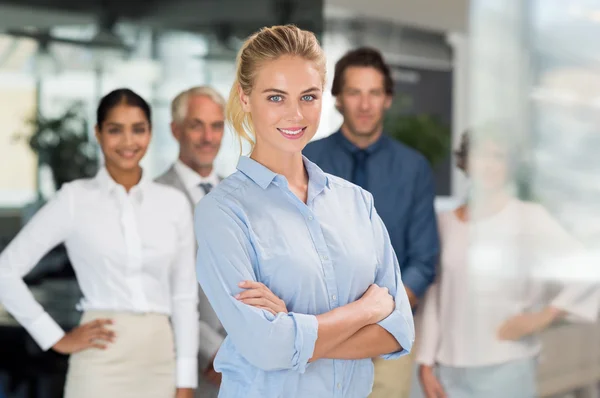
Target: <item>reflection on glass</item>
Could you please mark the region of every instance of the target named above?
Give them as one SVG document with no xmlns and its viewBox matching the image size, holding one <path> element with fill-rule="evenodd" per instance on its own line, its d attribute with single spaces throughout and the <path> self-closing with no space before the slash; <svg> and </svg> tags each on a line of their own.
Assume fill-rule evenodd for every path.
<svg viewBox="0 0 600 398">
<path fill-rule="evenodd" d="M 450 397 L 535 397 L 536 364 L 541 345 L 537 334 L 560 319 L 593 323 L 598 312 L 599 299 L 596 284 L 565 277 L 585 252 L 584 247 L 559 224 L 541 204 L 518 199 L 512 186 L 516 174 L 518 154 L 504 127 L 495 126 L 480 131 L 470 139 L 465 135 L 458 154 L 459 165 L 470 178 L 472 185 L 469 201 L 455 210 L 440 214 L 439 221 L 442 249 L 438 280 L 428 292 L 424 302 L 418 361 L 430 369 L 422 367 L 421 377 L 425 390 L 439 386 Z M 430 368 L 437 363 L 437 376 Z"/>
<path fill-rule="evenodd" d="M 438 215 L 442 249 L 438 279 L 424 300 L 418 352 L 421 384 L 429 397 L 443 390 L 450 398 L 550 396 L 584 388 L 597 391 L 600 362 L 600 328 L 597 321 L 600 302 L 600 183 L 600 158 L 596 155 L 600 148 L 600 40 L 600 1 L 521 0 L 476 0 L 471 2 L 470 119 L 471 131 L 458 153 L 459 165 L 469 177 L 470 189 L 467 203 L 457 209 Z"/>
</svg>

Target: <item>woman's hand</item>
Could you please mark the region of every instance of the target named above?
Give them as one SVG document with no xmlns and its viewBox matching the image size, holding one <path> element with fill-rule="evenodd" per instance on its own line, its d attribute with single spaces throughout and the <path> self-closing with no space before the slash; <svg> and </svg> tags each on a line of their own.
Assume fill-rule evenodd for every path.
<svg viewBox="0 0 600 398">
<path fill-rule="evenodd" d="M 222 377 L 221 373 L 216 372 L 214 368 L 214 363 L 216 355 L 216 354 L 211 358 L 210 362 L 205 370 L 203 371 L 202 376 L 203 377 L 210 383 L 218 387 L 219 387 L 221 383 Z"/>
<path fill-rule="evenodd" d="M 549 326 L 554 321 L 562 315 L 562 311 L 552 307 L 548 307 L 540 312 L 525 313 L 519 314 L 512 317 L 505 321 L 500 327 L 498 331 L 498 338 L 501 340 L 510 340 L 515 341 L 527 336 L 540 332 Z"/>
<path fill-rule="evenodd" d="M 244 303 L 257 308 L 263 309 L 275 315 L 282 312 L 285 313 L 289 313 L 284 302 L 274 294 L 263 283 L 252 281 L 244 281 L 239 284 L 240 288 L 248 289 L 235 296 L 235 298 Z"/>
<path fill-rule="evenodd" d="M 115 337 L 115 333 L 104 326 L 112 324 L 112 320 L 108 319 L 98 319 L 81 325 L 75 328 L 68 333 L 52 347 L 56 351 L 62 354 L 72 354 L 90 348 L 106 349 L 106 342 L 113 342 Z"/>
<path fill-rule="evenodd" d="M 441 384 L 436 376 L 432 366 L 420 365 L 419 368 L 419 379 L 422 387 L 426 398 L 448 398 Z"/>
<path fill-rule="evenodd" d="M 391 314 L 395 308 L 395 302 L 393 297 L 389 293 L 388 288 L 384 287 L 380 287 L 376 284 L 372 284 L 359 300 L 364 304 L 365 309 L 369 315 L 369 324 L 374 324 L 379 322 Z"/>
<path fill-rule="evenodd" d="M 194 389 L 188 388 L 177 388 L 175 398 L 194 398 Z"/>
</svg>

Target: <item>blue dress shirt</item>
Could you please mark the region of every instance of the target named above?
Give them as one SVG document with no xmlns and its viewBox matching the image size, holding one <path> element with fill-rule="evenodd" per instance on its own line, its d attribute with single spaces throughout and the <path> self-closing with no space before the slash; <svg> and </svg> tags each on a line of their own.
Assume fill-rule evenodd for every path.
<svg viewBox="0 0 600 398">
<path fill-rule="evenodd" d="M 404 350 L 383 357 L 396 358 L 409 352 L 414 340 L 413 319 L 394 252 L 385 227 L 374 208 L 371 194 L 352 184 L 326 173 L 304 157 L 304 163 L 309 177 L 307 205 L 298 199 L 289 188 L 286 179 L 247 157 L 242 157 L 235 173 L 222 182 L 200 201 L 195 210 L 195 227 L 198 244 L 197 277 L 210 302 L 223 324 L 228 334 L 215 359 L 215 369 L 222 374 L 220 398 L 365 398 L 371 391 L 373 380 L 373 367 L 371 359 L 355 360 L 322 359 L 307 363 L 313 354 L 318 330 L 317 315 L 358 300 L 373 282 L 386 287 L 395 298 L 396 307 L 393 313 L 378 324 L 394 336 Z M 276 315 L 240 302 L 234 296 L 242 291 L 238 283 L 245 280 L 260 281 L 285 302 L 289 312 Z"/>
<path fill-rule="evenodd" d="M 422 155 L 390 137 L 384 135 L 368 148 L 361 150 L 344 137 L 339 131 L 326 138 L 308 143 L 303 154 L 326 172 L 350 181 L 357 176 L 355 163 L 356 155 L 360 152 L 366 152 L 365 169 L 358 177 L 364 174 L 365 188 L 373 195 L 376 208 L 387 228 L 395 252 L 398 256 L 404 284 L 418 296 L 422 296 L 430 284 L 434 280 L 440 245 L 434 207 L 435 191 L 433 176 L 428 162 Z"/>
</svg>

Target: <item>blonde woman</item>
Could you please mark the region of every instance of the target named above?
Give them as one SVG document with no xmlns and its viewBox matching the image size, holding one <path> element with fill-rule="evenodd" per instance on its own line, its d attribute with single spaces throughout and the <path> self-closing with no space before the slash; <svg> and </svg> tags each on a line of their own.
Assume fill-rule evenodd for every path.
<svg viewBox="0 0 600 398">
<path fill-rule="evenodd" d="M 101 147 L 105 164 L 94 178 L 77 180 L 64 185 L 53 199 L 46 204 L 20 232 L 0 255 L 0 302 L 20 322 L 42 349 L 71 355 L 65 390 L 65 398 L 105 398 L 109 397 L 148 398 L 192 398 L 197 384 L 198 320 L 197 303 L 197 284 L 194 279 L 194 243 L 192 223 L 189 216 L 190 206 L 183 194 L 172 188 L 153 182 L 139 166 L 151 140 L 151 109 L 144 99 L 129 89 L 117 89 L 101 99 L 97 112 L 96 136 Z M 84 310 L 80 326 L 65 332 L 36 301 L 22 279 L 48 251 L 61 242 L 65 245 L 83 294 L 80 305 Z"/>
<path fill-rule="evenodd" d="M 473 183 L 472 200 L 456 209 L 439 215 L 439 226 L 442 245 L 439 278 L 427 292 L 423 303 L 417 355 L 420 379 L 426 398 L 536 398 L 536 362 L 541 347 L 537 334 L 561 318 L 592 322 L 596 320 L 599 302 L 597 285 L 578 278 L 585 266 L 579 256 L 583 249 L 540 204 L 518 200 L 508 189 L 514 177 L 516 158 L 506 129 L 494 128 L 478 135 L 475 144 L 470 146 L 467 134 L 463 136 L 462 145 L 457 154 L 460 168 L 468 174 Z M 569 341 L 561 349 L 570 350 Z"/>
<path fill-rule="evenodd" d="M 364 398 L 369 395 L 373 381 L 372 357 L 396 358 L 409 352 L 414 340 L 413 320 L 396 258 L 386 230 L 374 207 L 371 195 L 357 186 L 326 173 L 302 156 L 302 150 L 318 129 L 325 78 L 325 56 L 314 35 L 293 26 L 277 26 L 263 29 L 249 38 L 238 54 L 237 75 L 229 97 L 227 119 L 238 136 L 252 144 L 251 157 L 241 157 L 236 172 L 226 179 L 196 206 L 195 222 L 198 245 L 197 274 L 201 285 L 228 333 L 215 361 L 215 369 L 222 374 L 220 398 L 328 397 Z"/>
</svg>

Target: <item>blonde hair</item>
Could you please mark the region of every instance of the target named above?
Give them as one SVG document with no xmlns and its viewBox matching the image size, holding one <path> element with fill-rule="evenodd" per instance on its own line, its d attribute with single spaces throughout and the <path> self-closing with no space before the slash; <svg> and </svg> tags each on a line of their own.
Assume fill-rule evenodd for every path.
<svg viewBox="0 0 600 398">
<path fill-rule="evenodd" d="M 188 109 L 189 98 L 199 96 L 203 96 L 207 97 L 220 106 L 224 112 L 226 103 L 224 97 L 211 87 L 207 86 L 196 86 L 179 93 L 173 100 L 171 104 L 171 113 L 172 121 L 179 124 L 182 123 L 186 116 Z"/>
<path fill-rule="evenodd" d="M 230 92 L 226 108 L 226 119 L 238 139 L 241 149 L 243 140 L 249 143 L 253 149 L 255 142 L 255 134 L 251 115 L 243 111 L 239 95 L 239 87 L 248 96 L 251 92 L 260 66 L 265 62 L 272 61 L 284 56 L 298 56 L 310 61 L 315 62 L 322 78 L 322 85 L 325 86 L 326 66 L 326 60 L 325 55 L 315 35 L 311 32 L 300 29 L 293 25 L 279 25 L 281 26 L 266 27 L 255 33 L 246 40 L 237 55 L 237 64 L 236 77 Z"/>
</svg>

